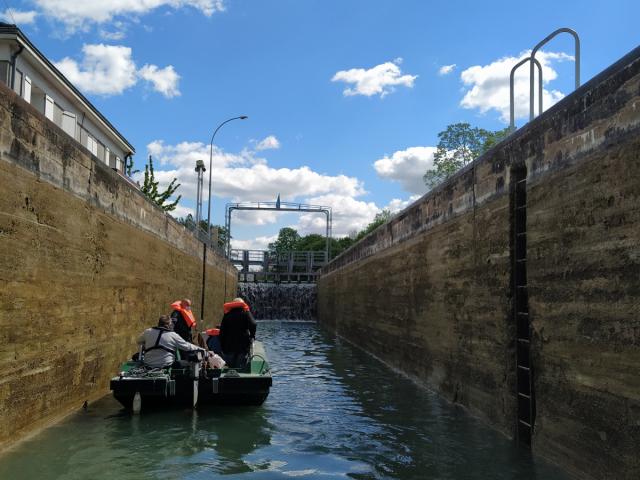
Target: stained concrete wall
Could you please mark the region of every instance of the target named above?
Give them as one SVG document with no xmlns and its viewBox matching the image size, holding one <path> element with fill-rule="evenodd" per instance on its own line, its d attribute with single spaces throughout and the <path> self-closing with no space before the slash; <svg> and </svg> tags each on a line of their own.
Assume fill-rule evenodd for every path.
<svg viewBox="0 0 640 480">
<path fill-rule="evenodd" d="M 417 380 L 432 386 L 510 436 L 516 425 L 515 346 L 516 329 L 512 314 L 512 194 L 511 175 L 514 168 L 527 167 L 527 254 L 529 309 L 533 332 L 532 351 L 537 410 L 532 450 L 560 464 L 580 478 L 640 478 L 640 408 L 640 49 L 635 50 L 443 184 L 429 193 L 329 264 L 319 280 L 319 321 Z"/>
<path fill-rule="evenodd" d="M 170 313 L 169 302 L 182 297 L 191 297 L 198 317 L 200 312 L 203 246 L 191 234 L 157 207 L 146 200 L 138 190 L 6 88 L 0 84 L 0 276 L 0 446 L 6 446 L 49 421 L 108 391 L 108 382 L 120 362 L 136 350 L 135 339 L 142 329 L 154 323 L 160 314 Z M 207 282 L 204 325 L 212 327 L 222 314 L 223 298 L 233 298 L 237 289 L 235 268 L 223 258 L 210 251 L 207 256 Z"/>
</svg>

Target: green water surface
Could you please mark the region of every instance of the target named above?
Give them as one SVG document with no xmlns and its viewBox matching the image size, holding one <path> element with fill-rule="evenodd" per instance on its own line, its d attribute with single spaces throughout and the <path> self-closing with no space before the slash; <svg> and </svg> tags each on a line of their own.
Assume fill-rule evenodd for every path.
<svg viewBox="0 0 640 480">
<path fill-rule="evenodd" d="M 533 460 L 528 452 L 431 392 L 418 387 L 351 345 L 333 337 L 313 323 L 271 321 L 258 323 L 258 338 L 264 342 L 275 382 L 269 397 L 262 407 L 223 407 L 144 412 L 139 417 L 128 414 L 110 397 L 104 398 L 0 457 L 0 480 L 92 479 L 210 479 L 223 477 L 230 479 L 338 479 L 536 479 L 553 480 L 566 478 L 560 470 L 538 459 Z"/>
</svg>

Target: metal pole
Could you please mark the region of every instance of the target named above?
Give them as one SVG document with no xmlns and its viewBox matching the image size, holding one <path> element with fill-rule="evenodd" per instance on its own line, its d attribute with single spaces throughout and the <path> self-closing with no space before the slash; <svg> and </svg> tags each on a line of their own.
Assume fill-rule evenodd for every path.
<svg viewBox="0 0 640 480">
<path fill-rule="evenodd" d="M 203 182 L 203 174 L 206 170 L 203 160 L 197 160 L 195 169 L 198 174 L 197 185 L 197 195 L 196 218 L 196 225 L 199 230 L 200 227 L 200 221 L 202 218 L 202 204 Z"/>
<path fill-rule="evenodd" d="M 215 130 L 211 138 L 210 147 L 210 166 L 209 173 L 208 196 L 208 205 L 207 228 L 207 240 L 205 244 L 205 253 L 203 256 L 202 292 L 201 305 L 201 321 L 204 317 L 205 290 L 206 280 L 206 252 L 207 244 L 211 246 L 211 197 L 212 175 L 213 142 L 217 133 L 223 125 L 231 121 L 239 119 L 242 120 L 249 118 L 245 115 L 241 116 L 233 117 L 221 123 Z"/>
<path fill-rule="evenodd" d="M 535 56 L 538 50 L 556 36 L 562 33 L 568 33 L 574 37 L 575 51 L 574 49 L 575 57 L 575 90 L 580 86 L 580 40 L 578 34 L 572 29 L 564 27 L 556 30 L 547 36 L 534 47 L 531 53 L 531 58 L 535 59 Z M 533 120 L 534 116 L 533 107 L 534 109 L 534 81 L 533 83 L 534 68 L 532 62 L 530 69 L 530 120 Z"/>
<path fill-rule="evenodd" d="M 543 89 L 542 76 L 542 68 L 540 63 L 537 59 L 530 57 L 526 57 L 516 64 L 512 69 L 510 73 L 510 129 L 511 131 L 515 130 L 515 102 L 514 83 L 515 71 L 521 66 L 528 61 L 532 62 L 538 67 L 539 87 L 539 114 L 541 114 L 543 105 L 542 100 Z"/>
<path fill-rule="evenodd" d="M 331 249 L 330 235 L 329 222 L 330 224 L 329 215 L 329 210 L 325 211 L 326 217 L 326 240 L 325 259 L 325 263 L 328 263 L 330 258 L 330 247 Z"/>
</svg>

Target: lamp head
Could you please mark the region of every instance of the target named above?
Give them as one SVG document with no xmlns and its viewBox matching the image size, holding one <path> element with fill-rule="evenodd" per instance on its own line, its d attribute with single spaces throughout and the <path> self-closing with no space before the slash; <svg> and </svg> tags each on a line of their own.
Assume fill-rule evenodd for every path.
<svg viewBox="0 0 640 480">
<path fill-rule="evenodd" d="M 248 116 L 244 115 L 242 116 L 240 116 L 239 119 L 243 120 L 248 119 Z"/>
</svg>

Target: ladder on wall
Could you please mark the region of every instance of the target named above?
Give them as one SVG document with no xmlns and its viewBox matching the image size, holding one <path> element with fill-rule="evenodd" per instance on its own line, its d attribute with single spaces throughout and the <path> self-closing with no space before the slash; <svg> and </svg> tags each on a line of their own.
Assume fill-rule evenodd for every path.
<svg viewBox="0 0 640 480">
<path fill-rule="evenodd" d="M 517 406 L 517 435 L 518 441 L 530 445 L 535 417 L 535 402 L 533 384 L 531 357 L 531 328 L 530 324 L 527 279 L 527 238 L 526 219 L 527 215 L 526 169 L 513 169 L 513 177 L 515 183 L 513 209 L 513 232 L 514 236 L 513 249 L 513 308 L 516 331 L 516 372 Z"/>
</svg>

